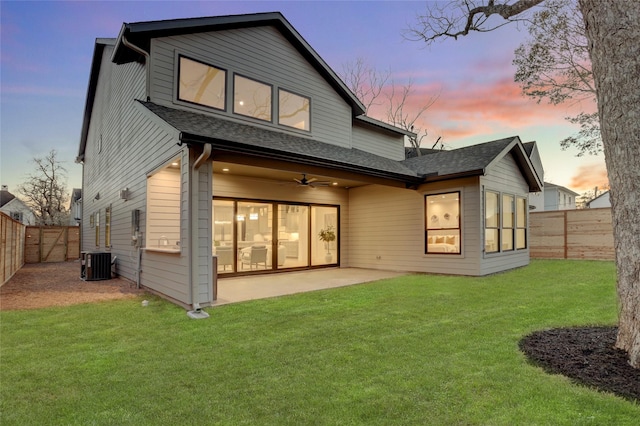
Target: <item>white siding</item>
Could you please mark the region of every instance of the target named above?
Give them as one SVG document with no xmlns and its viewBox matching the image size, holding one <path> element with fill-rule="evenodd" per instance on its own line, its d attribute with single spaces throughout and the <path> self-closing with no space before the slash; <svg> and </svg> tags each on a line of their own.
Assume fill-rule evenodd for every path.
<svg viewBox="0 0 640 426">
<path fill-rule="evenodd" d="M 520 197 L 528 198 L 528 193 L 529 187 L 521 173 L 513 156 L 509 153 L 490 167 L 485 176 L 481 177 L 480 181 L 483 189 L 498 192 L 502 194 L 508 194 Z M 529 238 L 527 230 L 527 249 L 515 250 L 502 253 L 496 253 L 484 254 L 481 265 L 481 275 L 489 274 L 527 265 L 529 264 L 529 249 L 528 244 Z M 477 217 L 479 218 L 482 238 L 484 239 L 484 201 Z M 484 200 L 484 194 L 482 194 L 482 200 Z"/>
<path fill-rule="evenodd" d="M 202 33 L 153 39 L 151 46 L 152 65 L 151 84 L 151 101 L 176 108 L 198 108 L 184 103 L 175 103 L 175 84 L 177 80 L 176 52 L 227 70 L 227 113 L 201 108 L 200 111 L 209 112 L 237 120 L 243 120 L 259 127 L 265 126 L 301 136 L 308 136 L 321 141 L 345 147 L 351 147 L 351 129 L 352 117 L 351 108 L 286 39 L 273 27 L 257 27 L 251 28 Z M 232 78 L 234 72 L 273 85 L 273 97 L 277 97 L 279 87 L 311 98 L 311 133 L 292 130 L 286 127 L 267 124 L 258 120 L 252 120 L 231 114 L 232 88 Z"/>
<path fill-rule="evenodd" d="M 350 260 L 349 266 L 376 269 L 470 275 L 479 275 L 480 243 L 479 239 L 478 216 L 479 193 L 477 179 L 468 179 L 424 185 L 418 191 L 371 185 L 350 190 L 349 244 Z M 426 193 L 461 191 L 462 255 L 425 254 L 424 236 L 425 232 L 425 219 L 424 206 Z"/>
<path fill-rule="evenodd" d="M 389 136 L 386 132 L 374 131 L 365 127 L 354 126 L 352 138 L 353 144 L 353 148 L 355 148 L 398 161 L 405 160 L 404 136 L 400 135 L 393 137 Z"/>
</svg>

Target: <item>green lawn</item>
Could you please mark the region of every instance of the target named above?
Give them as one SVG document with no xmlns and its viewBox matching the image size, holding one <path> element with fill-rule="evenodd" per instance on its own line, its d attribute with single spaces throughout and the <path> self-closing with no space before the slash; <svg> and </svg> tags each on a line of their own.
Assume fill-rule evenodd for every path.
<svg viewBox="0 0 640 426">
<path fill-rule="evenodd" d="M 563 377 L 550 375 L 529 364 L 518 348 L 518 340 L 531 331 L 560 326 L 593 324 L 612 325 L 616 322 L 615 269 L 611 262 L 571 261 L 535 261 L 527 268 L 483 278 L 415 275 L 349 287 L 207 309 L 211 317 L 205 320 L 190 320 L 182 309 L 155 297 L 145 309 L 139 299 L 28 311 L 12 311 L 0 313 L 0 393 L 3 425 L 87 424 L 184 425 L 207 424 L 242 425 L 388 425 L 392 424 L 493 425 L 537 424 L 544 425 L 636 425 L 640 416 L 640 405 L 575 384 Z"/>
</svg>

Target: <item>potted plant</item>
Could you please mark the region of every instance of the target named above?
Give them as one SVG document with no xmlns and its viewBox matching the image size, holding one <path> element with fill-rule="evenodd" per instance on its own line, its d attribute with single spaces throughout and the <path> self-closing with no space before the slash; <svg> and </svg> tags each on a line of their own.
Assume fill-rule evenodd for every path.
<svg viewBox="0 0 640 426">
<path fill-rule="evenodd" d="M 327 252 L 325 258 L 328 264 L 332 259 L 332 254 L 330 248 L 330 243 L 336 240 L 336 236 L 335 231 L 333 225 L 328 225 L 326 228 L 322 229 L 318 235 L 320 240 L 324 242 Z"/>
</svg>

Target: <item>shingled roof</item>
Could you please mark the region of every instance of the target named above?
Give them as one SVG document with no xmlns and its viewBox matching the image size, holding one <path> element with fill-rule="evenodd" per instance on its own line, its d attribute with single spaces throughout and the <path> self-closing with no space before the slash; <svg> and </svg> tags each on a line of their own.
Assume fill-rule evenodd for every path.
<svg viewBox="0 0 640 426">
<path fill-rule="evenodd" d="M 420 174 L 425 175 L 432 175 L 443 176 L 467 174 L 482 174 L 486 168 L 500 153 L 517 139 L 517 136 L 503 139 L 457 149 L 453 150 L 443 150 L 426 155 L 410 158 L 403 161 L 405 165 Z"/>
<path fill-rule="evenodd" d="M 181 142 L 211 143 L 216 150 L 262 156 L 274 159 L 279 159 L 341 170 L 351 171 L 375 177 L 380 177 L 412 184 L 420 183 L 423 177 L 400 162 L 360 150 L 342 147 L 327 143 L 248 125 L 212 116 L 189 111 L 170 108 L 150 102 L 138 101 L 145 107 L 181 133 Z"/>
<path fill-rule="evenodd" d="M 443 150 L 429 154 L 406 159 L 401 163 L 413 170 L 419 175 L 425 176 L 426 182 L 463 177 L 485 175 L 488 167 L 496 160 L 500 158 L 508 152 L 512 152 L 523 175 L 528 182 L 531 191 L 539 191 L 541 184 L 538 179 L 519 138 L 516 136 L 507 138 L 470 146 L 452 150 Z"/>
</svg>

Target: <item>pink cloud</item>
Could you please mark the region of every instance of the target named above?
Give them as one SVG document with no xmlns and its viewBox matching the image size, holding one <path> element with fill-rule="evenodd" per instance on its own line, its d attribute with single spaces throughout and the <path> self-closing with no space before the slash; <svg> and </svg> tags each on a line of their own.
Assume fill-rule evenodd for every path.
<svg viewBox="0 0 640 426">
<path fill-rule="evenodd" d="M 597 186 L 600 189 L 608 187 L 609 183 L 608 176 L 605 164 L 600 163 L 583 164 L 579 166 L 572 177 L 570 186 L 576 189 L 577 192 L 590 190 Z"/>
</svg>

